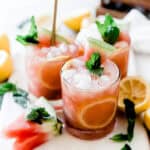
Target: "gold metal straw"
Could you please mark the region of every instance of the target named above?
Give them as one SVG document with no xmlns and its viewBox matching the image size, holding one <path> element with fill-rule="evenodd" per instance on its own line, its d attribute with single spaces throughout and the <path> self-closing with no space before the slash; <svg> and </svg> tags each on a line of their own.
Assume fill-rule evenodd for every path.
<svg viewBox="0 0 150 150">
<path fill-rule="evenodd" d="M 54 0 L 54 8 L 53 19 L 52 30 L 51 41 L 51 45 L 55 45 L 56 39 L 56 26 L 57 14 L 57 10 L 58 0 Z"/>
</svg>

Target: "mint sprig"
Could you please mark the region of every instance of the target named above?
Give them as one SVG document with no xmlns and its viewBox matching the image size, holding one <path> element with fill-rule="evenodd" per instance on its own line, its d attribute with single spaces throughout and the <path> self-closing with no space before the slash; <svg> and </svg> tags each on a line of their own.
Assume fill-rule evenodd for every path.
<svg viewBox="0 0 150 150">
<path fill-rule="evenodd" d="M 119 133 L 121 134 L 117 134 L 115 135 L 110 139 L 116 142 L 123 142 L 128 140 L 128 136 L 129 135 L 125 134 Z"/>
<path fill-rule="evenodd" d="M 46 111 L 44 107 L 40 107 L 38 108 L 33 108 L 29 114 L 27 116 L 27 120 L 38 123 L 38 124 L 42 124 L 43 120 L 44 121 L 50 120 L 50 116 L 48 112 Z"/>
<path fill-rule="evenodd" d="M 106 14 L 104 23 L 103 24 L 99 21 L 97 19 L 96 24 L 96 25 L 98 29 L 98 30 L 102 36 L 103 40 L 108 43 L 110 44 L 114 44 L 118 39 L 120 31 L 111 15 L 107 14 Z"/>
<path fill-rule="evenodd" d="M 3 98 L 6 93 L 11 92 L 12 92 L 13 97 L 14 101 L 22 107 L 25 108 L 27 107 L 27 104 L 29 100 L 28 97 L 28 93 L 25 91 L 19 88 L 14 84 L 9 82 L 5 82 L 5 83 L 0 84 L 0 109 L 3 102 Z"/>
<path fill-rule="evenodd" d="M 126 141 L 131 142 L 134 136 L 134 130 L 136 118 L 135 106 L 133 102 L 128 99 L 124 99 L 125 109 L 126 117 L 128 121 L 127 134 L 122 134 L 122 133 L 114 135 L 111 139 L 112 140 L 116 142 L 124 142 Z M 131 150 L 131 147 L 127 144 L 125 144 L 123 148 L 120 150 Z"/>
<path fill-rule="evenodd" d="M 125 99 L 124 101 L 125 107 L 126 117 L 128 121 L 128 126 L 127 130 L 128 136 L 128 141 L 132 141 L 134 134 L 134 129 L 136 117 L 136 115 L 134 107 L 135 106 L 133 102 L 132 103 L 129 99 Z"/>
<path fill-rule="evenodd" d="M 125 144 L 122 148 L 121 150 L 132 150 L 131 147 L 127 144 Z"/>
<path fill-rule="evenodd" d="M 27 35 L 17 35 L 16 40 L 22 44 L 24 45 L 33 44 L 38 44 L 39 43 L 38 39 L 38 35 L 37 26 L 36 25 L 34 16 L 32 16 L 31 19 L 31 26 L 29 31 Z"/>
<path fill-rule="evenodd" d="M 85 64 L 86 67 L 90 72 L 99 76 L 101 76 L 104 70 L 103 66 L 102 68 L 101 65 L 101 57 L 99 53 L 97 52 L 96 52 L 92 54 L 90 58 Z"/>
<path fill-rule="evenodd" d="M 126 99 L 124 100 L 125 108 L 126 117 L 128 121 L 127 134 L 122 134 L 122 133 L 114 135 L 111 139 L 112 140 L 117 142 L 130 141 L 128 142 L 132 141 L 134 134 L 134 129 L 136 117 L 136 115 L 134 107 L 134 103 L 128 99 Z"/>
</svg>

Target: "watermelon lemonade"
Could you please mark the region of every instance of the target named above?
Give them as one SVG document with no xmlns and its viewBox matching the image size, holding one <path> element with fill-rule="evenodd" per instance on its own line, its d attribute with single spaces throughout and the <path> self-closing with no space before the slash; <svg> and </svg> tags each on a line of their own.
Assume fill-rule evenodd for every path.
<svg viewBox="0 0 150 150">
<path fill-rule="evenodd" d="M 65 62 L 71 58 L 75 57 L 79 55 L 78 51 L 80 48 L 75 44 L 68 44 L 61 42 L 63 43 L 58 44 L 54 46 L 47 47 L 43 47 L 39 49 L 37 49 L 33 47 L 29 50 L 29 54 L 27 58 L 28 58 L 27 65 L 28 82 L 29 90 L 33 94 L 38 97 L 43 96 L 49 99 L 57 99 L 61 98 L 61 91 L 60 78 L 60 74 L 61 68 Z"/>
<path fill-rule="evenodd" d="M 120 76 L 118 67 L 114 63 L 109 60 L 101 63 L 101 69 L 92 70 L 88 70 L 85 64 L 84 58 L 80 57 L 69 61 L 63 66 L 61 75 L 62 87 L 62 92 L 64 107 L 63 107 L 66 125 L 67 130 L 73 135 L 82 139 L 93 139 L 101 137 L 105 135 L 110 132 L 113 128 L 115 122 L 115 118 L 117 106 L 117 101 L 119 86 Z M 94 59 L 91 58 L 91 62 L 89 64 L 93 63 Z M 98 62 L 94 62 L 94 64 L 99 64 Z M 97 58 L 94 55 L 93 58 Z"/>
</svg>

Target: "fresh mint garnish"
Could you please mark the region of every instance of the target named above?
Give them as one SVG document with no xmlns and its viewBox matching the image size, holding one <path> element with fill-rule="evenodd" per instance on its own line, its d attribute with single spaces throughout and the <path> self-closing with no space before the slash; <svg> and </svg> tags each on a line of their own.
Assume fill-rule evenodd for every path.
<svg viewBox="0 0 150 150">
<path fill-rule="evenodd" d="M 125 134 L 119 133 L 121 134 L 117 134 L 115 135 L 110 139 L 116 142 L 123 142 L 128 140 L 128 136 L 129 135 Z"/>
<path fill-rule="evenodd" d="M 101 23 L 99 23 L 101 22 L 97 20 L 96 23 L 98 30 L 102 36 L 103 40 L 108 43 L 113 44 L 118 40 L 119 35 L 120 31 L 111 15 L 107 14 L 105 17 L 105 20 L 103 24 Z"/>
<path fill-rule="evenodd" d="M 15 84 L 9 82 L 5 82 L 5 83 L 0 84 L 0 94 L 1 96 L 8 92 L 10 92 L 13 91 L 11 92 L 16 91 L 16 89 L 17 89 Z"/>
<path fill-rule="evenodd" d="M 132 150 L 131 147 L 127 144 L 125 144 L 122 148 L 121 150 Z"/>
<path fill-rule="evenodd" d="M 126 99 L 124 100 L 125 108 L 126 117 L 128 121 L 128 123 L 127 134 L 122 134 L 122 133 L 114 135 L 111 139 L 112 140 L 117 142 L 130 141 L 128 142 L 132 141 L 134 134 L 134 129 L 136 117 L 136 115 L 134 107 L 134 103 L 128 99 Z"/>
<path fill-rule="evenodd" d="M 42 124 L 43 121 L 46 121 L 51 119 L 49 114 L 45 109 L 44 107 L 41 107 L 37 108 L 33 108 L 29 114 L 27 116 L 27 120 L 38 123 L 38 124 Z"/>
<path fill-rule="evenodd" d="M 32 16 L 31 19 L 31 26 L 28 34 L 26 35 L 17 35 L 16 40 L 22 44 L 25 45 L 31 44 L 35 44 L 39 43 L 38 39 L 38 35 L 37 26 L 36 25 L 34 16 Z"/>
<path fill-rule="evenodd" d="M 128 141 L 132 141 L 134 134 L 134 129 L 136 117 L 136 115 L 134 107 L 135 106 L 133 102 L 132 103 L 129 99 L 125 99 L 124 101 L 125 107 L 126 117 L 128 121 L 128 126 L 127 130 L 128 136 Z"/>
<path fill-rule="evenodd" d="M 104 70 L 103 66 L 102 68 L 101 66 L 101 62 L 100 64 L 101 60 L 101 57 L 99 53 L 97 52 L 96 52 L 92 54 L 90 58 L 86 63 L 86 65 L 85 63 L 86 67 L 90 72 L 99 76 L 101 76 Z"/>
<path fill-rule="evenodd" d="M 29 102 L 28 93 L 27 92 L 21 89 L 17 89 L 17 90 L 13 92 L 13 97 L 15 102 L 19 104 L 21 107 L 26 108 L 27 108 L 28 100 Z"/>
<path fill-rule="evenodd" d="M 5 83 L 0 84 L 0 110 L 3 102 L 3 96 L 4 98 L 5 93 L 10 92 L 16 91 L 16 85 L 12 84 L 14 83 L 7 82 Z"/>
<path fill-rule="evenodd" d="M 19 104 L 21 107 L 26 108 L 27 106 L 27 102 L 29 101 L 28 97 L 28 93 L 25 91 L 19 88 L 14 84 L 9 82 L 5 82 L 5 83 L 0 84 L 0 109 L 3 101 L 3 99 L 4 95 L 9 92 L 12 92 L 13 97 L 15 102 Z"/>
</svg>

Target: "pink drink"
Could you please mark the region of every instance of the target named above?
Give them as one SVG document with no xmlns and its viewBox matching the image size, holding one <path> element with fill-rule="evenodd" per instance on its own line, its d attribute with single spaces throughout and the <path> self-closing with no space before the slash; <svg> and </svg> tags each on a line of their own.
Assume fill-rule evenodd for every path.
<svg viewBox="0 0 150 150">
<path fill-rule="evenodd" d="M 67 62 L 62 69 L 61 77 L 62 85 L 62 94 L 64 106 L 64 114 L 66 122 L 66 127 L 69 132 L 73 135 L 80 138 L 87 139 L 93 139 L 101 137 L 105 135 L 110 132 L 113 128 L 115 122 L 115 118 L 117 107 L 117 101 L 119 86 L 119 70 L 117 66 L 112 62 L 107 60 L 101 65 L 105 68 L 102 76 L 98 76 L 91 73 L 85 68 L 85 63 L 82 58 L 76 58 L 78 59 L 73 59 Z"/>
<path fill-rule="evenodd" d="M 27 65 L 28 83 L 29 91 L 33 94 L 38 97 L 43 96 L 49 99 L 57 99 L 61 98 L 61 93 L 60 74 L 61 68 L 65 62 L 71 58 L 75 57 L 80 55 L 80 49 L 78 45 L 72 44 L 68 45 L 64 43 L 60 43 L 62 44 L 57 44 L 56 46 L 46 47 L 42 47 L 38 49 L 37 49 L 33 47 L 28 51 L 30 51 L 28 56 L 27 59 Z"/>
</svg>

